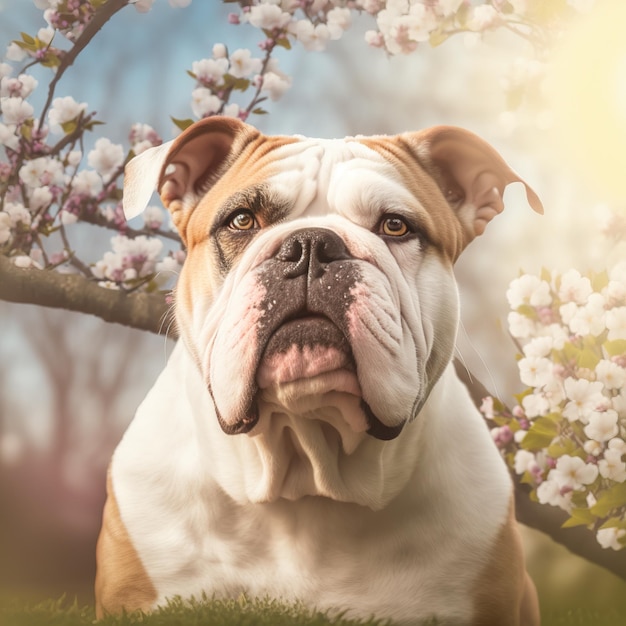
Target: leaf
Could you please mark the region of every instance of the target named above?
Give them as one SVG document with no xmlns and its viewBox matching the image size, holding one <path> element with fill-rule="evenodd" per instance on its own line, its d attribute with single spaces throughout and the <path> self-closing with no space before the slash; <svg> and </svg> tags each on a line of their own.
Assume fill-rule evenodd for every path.
<svg viewBox="0 0 626 626">
<path fill-rule="evenodd" d="M 564 528 L 571 528 L 579 526 L 588 526 L 594 523 L 597 517 L 587 508 L 575 508 L 572 509 L 570 518 L 563 523 L 561 527 Z"/>
<path fill-rule="evenodd" d="M 262 115 L 267 114 L 269 113 L 265 110 L 261 108 L 256 108 L 252 111 L 253 114 Z"/>
<path fill-rule="evenodd" d="M 537 314 L 536 310 L 532 305 L 523 304 L 517 307 L 516 312 L 527 317 L 531 319 L 537 319 Z"/>
<path fill-rule="evenodd" d="M 581 350 L 577 360 L 577 366 L 580 368 L 586 368 L 593 371 L 601 359 L 593 350 L 589 349 Z"/>
<path fill-rule="evenodd" d="M 606 270 L 591 277 L 591 283 L 592 287 L 595 292 L 599 292 L 607 286 L 609 282 L 609 276 Z"/>
<path fill-rule="evenodd" d="M 16 44 L 19 47 L 23 49 L 32 52 L 36 52 L 37 48 L 35 44 L 29 44 L 22 41 L 14 40 L 12 43 Z"/>
<path fill-rule="evenodd" d="M 65 134 L 69 134 L 73 133 L 76 129 L 78 125 L 76 119 L 66 122 L 61 124 L 61 128 L 62 128 Z"/>
<path fill-rule="evenodd" d="M 547 268 L 543 267 L 541 268 L 540 277 L 541 279 L 551 285 L 552 277 L 551 273 Z"/>
<path fill-rule="evenodd" d="M 291 50 L 291 44 L 288 38 L 284 37 L 286 38 L 280 38 L 275 41 L 276 45 L 281 47 L 287 50 Z"/>
<path fill-rule="evenodd" d="M 245 91 L 250 86 L 251 80 L 242 78 L 237 78 L 229 74 L 225 74 L 223 77 L 224 83 L 226 87 L 236 90 Z"/>
<path fill-rule="evenodd" d="M 440 30 L 432 31 L 429 38 L 429 43 L 432 48 L 436 47 L 440 45 L 446 41 L 450 37 L 447 33 Z"/>
<path fill-rule="evenodd" d="M 626 511 L 626 483 L 618 483 L 608 489 L 597 497 L 597 503 L 590 509 L 593 514 L 599 517 L 604 517 L 610 513 L 613 509 L 621 509 Z"/>
<path fill-rule="evenodd" d="M 602 346 L 606 353 L 608 357 L 621 356 L 626 354 L 626 339 L 616 339 L 618 340 L 605 341 Z"/>
<path fill-rule="evenodd" d="M 550 445 L 558 434 L 558 425 L 554 418 L 549 416 L 537 418 L 532 424 L 531 427 L 521 443 L 521 447 L 526 450 L 535 451 L 542 450 Z"/>
<path fill-rule="evenodd" d="M 600 527 L 600 529 L 611 528 L 615 528 L 626 529 L 626 520 L 617 517 L 610 518 L 604 523 Z"/>
<path fill-rule="evenodd" d="M 35 44 L 36 40 L 31 36 L 24 32 L 20 32 L 23 41 L 28 44 L 33 45 Z"/>
<path fill-rule="evenodd" d="M 193 72 L 189 70 L 187 70 L 187 74 L 192 78 L 195 80 L 197 80 L 197 75 Z"/>
<path fill-rule="evenodd" d="M 92 120 L 84 126 L 85 130 L 91 131 L 96 126 L 100 125 L 104 125 L 107 123 L 96 120 Z"/>
<path fill-rule="evenodd" d="M 469 3 L 463 2 L 460 6 L 456 14 L 456 19 L 461 27 L 465 27 L 470 15 L 471 11 L 471 7 Z"/>
<path fill-rule="evenodd" d="M 172 122 L 181 130 L 183 131 L 193 124 L 193 120 L 191 119 L 179 119 L 172 117 L 171 118 Z"/>
<path fill-rule="evenodd" d="M 574 457 L 577 450 L 577 445 L 571 438 L 559 438 L 550 444 L 547 450 L 547 454 L 551 457 L 555 459 L 567 454 Z"/>
</svg>

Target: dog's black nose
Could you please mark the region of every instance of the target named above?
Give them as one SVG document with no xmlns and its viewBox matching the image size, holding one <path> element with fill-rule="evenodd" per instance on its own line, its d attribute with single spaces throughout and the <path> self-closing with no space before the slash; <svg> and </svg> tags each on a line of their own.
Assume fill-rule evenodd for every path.
<svg viewBox="0 0 626 626">
<path fill-rule="evenodd" d="M 341 237 L 331 230 L 324 228 L 308 228 L 295 231 L 288 236 L 283 242 L 275 257 L 285 263 L 284 270 L 285 277 L 292 278 L 308 274 L 310 279 L 322 277 L 329 263 L 353 258 L 347 249 Z"/>
</svg>

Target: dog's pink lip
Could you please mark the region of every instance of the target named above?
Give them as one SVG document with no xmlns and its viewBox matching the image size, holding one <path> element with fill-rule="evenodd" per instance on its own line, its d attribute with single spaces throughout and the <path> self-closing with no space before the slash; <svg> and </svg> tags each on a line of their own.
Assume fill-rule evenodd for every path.
<svg viewBox="0 0 626 626">
<path fill-rule="evenodd" d="M 338 370 L 354 373 L 356 369 L 349 343 L 343 334 L 328 318 L 318 315 L 306 315 L 306 316 L 290 320 L 280 325 L 269 340 L 257 370 L 256 381 L 261 390 L 272 385 L 290 383 L 297 380 L 311 378 Z"/>
</svg>

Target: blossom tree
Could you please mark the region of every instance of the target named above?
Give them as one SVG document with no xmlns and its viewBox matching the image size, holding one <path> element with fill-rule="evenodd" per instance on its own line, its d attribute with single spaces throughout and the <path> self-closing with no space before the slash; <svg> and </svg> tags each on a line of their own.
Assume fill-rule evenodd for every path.
<svg viewBox="0 0 626 626">
<path fill-rule="evenodd" d="M 168 328 L 168 295 L 186 252 L 160 206 L 148 207 L 141 227 L 131 227 L 124 219 L 121 206 L 123 170 L 129 159 L 162 142 L 161 132 L 139 121 L 129 128 L 127 146 L 100 135 L 101 122 L 87 104 L 59 91 L 59 82 L 87 45 L 122 10 L 149 11 L 154 0 L 33 0 L 43 14 L 42 28 L 35 34 L 24 33 L 9 46 L 0 67 L 0 143 L 5 157 L 0 161 L 0 299 L 75 310 L 141 329 L 164 333 Z M 524 522 L 547 529 L 556 538 L 579 551 L 560 525 L 588 527 L 604 550 L 601 558 L 589 547 L 584 553 L 626 578 L 624 561 L 607 556 L 626 546 L 626 398 L 622 389 L 626 380 L 626 265 L 620 264 L 599 275 L 583 276 L 575 270 L 560 275 L 546 271 L 541 277 L 524 275 L 514 281 L 507 295 L 511 305 L 510 330 L 520 349 L 520 381 L 528 387 L 512 410 L 490 397 L 481 404 L 496 441 L 517 476 L 520 493 L 530 492 L 532 508 L 518 507 Z M 436 46 L 459 34 L 478 38 L 502 28 L 527 41 L 531 56 L 512 71 L 506 84 L 509 105 L 517 108 L 537 97 L 549 46 L 572 16 L 590 9 L 594 0 L 536 2 L 521 0 L 223 0 L 232 5 L 230 24 L 259 31 L 258 50 L 234 49 L 216 42 L 208 55 L 192 63 L 190 70 L 190 118 L 172 120 L 181 131 L 197 119 L 220 114 L 250 121 L 267 113 L 296 80 L 282 71 L 274 52 L 298 45 L 309 51 L 320 51 L 342 36 L 356 16 L 372 21 L 364 42 L 388 55 L 416 53 L 423 45 Z M 110 248 L 101 258 L 84 258 L 76 252 L 76 243 L 85 224 L 111 231 Z M 48 69 L 47 98 L 38 111 L 30 102 L 39 85 L 30 71 L 37 66 Z M 542 516 L 547 504 L 565 510 L 556 525 Z M 91 150 L 83 149 L 87 132 L 98 136 Z M 192 0 L 168 0 L 171 6 L 185 8 Z M 476 383 L 469 383 L 474 394 L 482 394 Z"/>
</svg>

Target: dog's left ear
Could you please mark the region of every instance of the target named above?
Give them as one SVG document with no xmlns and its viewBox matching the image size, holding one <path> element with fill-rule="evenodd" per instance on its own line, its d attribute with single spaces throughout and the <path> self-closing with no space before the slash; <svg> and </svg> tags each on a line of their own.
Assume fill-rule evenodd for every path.
<svg viewBox="0 0 626 626">
<path fill-rule="evenodd" d="M 240 138 L 260 133 L 255 129 L 235 118 L 215 116 L 204 119 L 190 126 L 174 140 L 156 147 L 150 148 L 129 161 L 125 169 L 123 204 L 125 216 L 129 219 L 141 213 L 146 207 L 154 191 L 158 189 L 163 203 L 170 211 L 177 226 L 184 209 L 192 208 L 201 194 L 206 192 L 222 173 L 229 155 L 237 150 L 235 145 Z"/>
<path fill-rule="evenodd" d="M 538 196 L 530 186 L 511 169 L 496 150 L 488 143 L 476 135 L 462 128 L 450 126 L 436 126 L 417 133 L 409 133 L 402 136 L 408 141 L 418 159 L 435 180 L 447 201 L 456 212 L 465 232 L 466 244 L 475 237 L 483 233 L 489 221 L 504 209 L 503 195 L 506 185 L 515 182 L 520 182 L 525 186 L 527 199 L 531 207 L 538 213 L 543 214 L 543 206 Z"/>
</svg>

